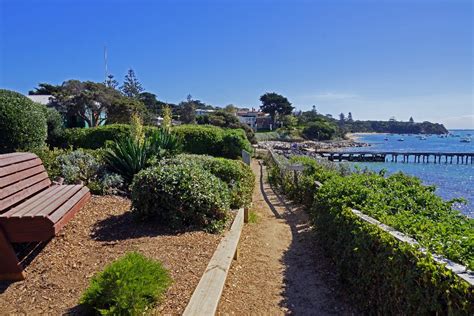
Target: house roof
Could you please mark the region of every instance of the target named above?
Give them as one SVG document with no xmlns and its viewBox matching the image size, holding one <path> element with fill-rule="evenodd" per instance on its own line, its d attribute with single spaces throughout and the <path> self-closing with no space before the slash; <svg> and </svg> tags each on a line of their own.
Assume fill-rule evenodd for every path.
<svg viewBox="0 0 474 316">
<path fill-rule="evenodd" d="M 47 105 L 51 102 L 50 99 L 51 98 L 54 96 L 50 95 L 27 95 L 28 98 L 33 101 L 37 103 L 44 104 L 42 105 Z"/>
</svg>

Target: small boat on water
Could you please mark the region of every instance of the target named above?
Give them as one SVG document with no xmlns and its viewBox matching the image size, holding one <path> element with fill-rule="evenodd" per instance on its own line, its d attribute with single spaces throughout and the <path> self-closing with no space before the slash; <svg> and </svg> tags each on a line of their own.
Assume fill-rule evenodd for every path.
<svg viewBox="0 0 474 316">
<path fill-rule="evenodd" d="M 471 142 L 471 138 L 469 137 L 464 137 L 462 138 L 461 138 L 460 142 L 470 143 Z"/>
<path fill-rule="evenodd" d="M 404 141 L 404 138 L 399 138 L 398 141 Z"/>
<path fill-rule="evenodd" d="M 384 141 L 388 141 L 389 139 L 390 138 L 386 137 L 385 136 Z"/>
<path fill-rule="evenodd" d="M 422 136 L 418 139 L 422 140 L 426 140 L 428 139 L 424 136 Z"/>
</svg>

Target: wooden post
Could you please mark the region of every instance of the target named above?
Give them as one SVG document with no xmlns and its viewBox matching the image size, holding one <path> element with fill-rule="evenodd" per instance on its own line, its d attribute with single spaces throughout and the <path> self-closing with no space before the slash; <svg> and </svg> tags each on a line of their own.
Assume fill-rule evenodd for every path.
<svg viewBox="0 0 474 316">
<path fill-rule="evenodd" d="M 0 280 L 19 281 L 24 280 L 25 276 L 22 269 L 15 252 L 10 242 L 7 238 L 2 229 L 0 227 L 0 252 L 1 256 L 0 265 Z"/>
<path fill-rule="evenodd" d="M 245 207 L 244 210 L 244 223 L 248 223 L 249 221 L 249 207 Z"/>
</svg>

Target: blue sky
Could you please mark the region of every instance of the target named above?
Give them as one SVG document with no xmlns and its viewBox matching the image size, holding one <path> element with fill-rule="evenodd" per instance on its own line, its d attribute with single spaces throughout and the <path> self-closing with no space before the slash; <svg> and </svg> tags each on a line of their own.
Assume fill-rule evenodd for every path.
<svg viewBox="0 0 474 316">
<path fill-rule="evenodd" d="M 207 103 L 223 106 L 230 103 L 240 106 L 257 107 L 259 96 L 268 90 L 286 95 L 298 109 L 310 109 L 313 103 L 321 113 L 352 112 L 355 119 L 387 119 L 392 116 L 405 121 L 412 115 L 416 121 L 429 120 L 443 122 L 450 128 L 474 128 L 473 73 L 473 5 L 471 0 L 411 0 L 243 1 L 183 1 L 50 1 L 0 0 L 0 87 L 25 93 L 41 82 L 59 84 L 68 79 L 104 81 L 103 46 L 108 46 L 109 71 L 121 80 L 131 66 L 146 90 L 155 93 L 162 100 L 176 103 L 185 99 L 188 94 Z"/>
</svg>

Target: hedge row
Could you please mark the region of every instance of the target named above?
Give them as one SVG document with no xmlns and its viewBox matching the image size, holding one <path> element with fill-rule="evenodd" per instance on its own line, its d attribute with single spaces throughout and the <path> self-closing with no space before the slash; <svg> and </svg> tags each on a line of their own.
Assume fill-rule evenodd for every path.
<svg viewBox="0 0 474 316">
<path fill-rule="evenodd" d="M 252 149 L 251 145 L 242 129 L 225 129 L 210 125 L 180 125 L 172 129 L 182 138 L 184 147 L 184 151 L 194 154 L 204 154 L 234 159 L 240 157 L 242 149 L 244 149 L 250 152 Z"/>
<path fill-rule="evenodd" d="M 315 226 L 318 237 L 334 261 L 340 275 L 354 299 L 365 312 L 377 314 L 428 314 L 433 313 L 468 314 L 473 312 L 473 290 L 467 283 L 414 247 L 400 242 L 377 227 L 363 222 L 350 211 L 351 208 L 358 209 L 384 223 L 397 229 L 414 238 L 424 246 L 434 252 L 472 267 L 473 245 L 473 220 L 469 219 L 452 209 L 451 203 L 445 202 L 433 193 L 433 188 L 423 186 L 418 179 L 400 174 L 388 177 L 368 172 L 351 174 L 346 170 L 333 165 L 323 166 L 310 158 L 293 158 L 293 162 L 303 163 L 307 168 L 298 178 L 297 184 L 293 180 L 293 175 L 282 172 L 274 164 L 270 171 L 270 180 L 282 187 L 289 196 L 301 202 L 305 203 Z M 324 182 L 323 187 L 317 190 L 314 181 Z"/>
<path fill-rule="evenodd" d="M 249 151 L 252 150 L 251 144 L 247 139 L 244 131 L 240 129 L 225 129 L 214 126 L 206 125 L 181 125 L 173 128 L 173 132 L 182 138 L 184 151 L 194 154 L 204 154 L 229 158 L 234 159 L 240 157 L 242 149 Z M 66 129 L 64 135 L 62 142 L 64 146 L 71 146 L 75 148 L 97 149 L 105 146 L 110 141 L 114 141 L 128 135 L 130 131 L 130 125 L 122 124 L 115 124 L 92 128 L 74 128 Z M 147 134 L 157 128 L 154 127 L 145 127 L 145 133 Z"/>
</svg>

